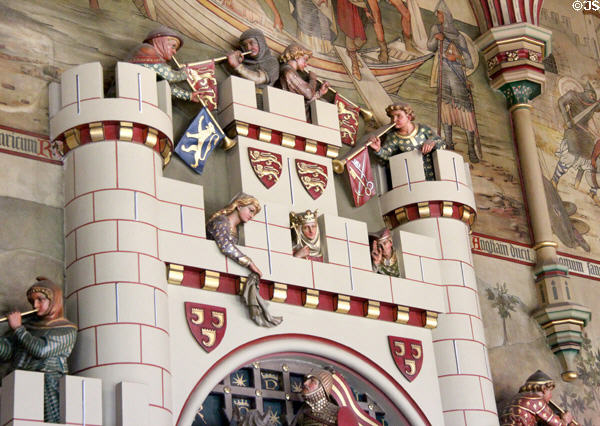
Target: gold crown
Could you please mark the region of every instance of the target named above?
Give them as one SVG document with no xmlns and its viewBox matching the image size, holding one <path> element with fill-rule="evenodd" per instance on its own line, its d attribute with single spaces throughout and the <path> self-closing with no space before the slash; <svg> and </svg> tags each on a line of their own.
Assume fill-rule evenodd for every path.
<svg viewBox="0 0 600 426">
<path fill-rule="evenodd" d="M 317 218 L 318 209 L 313 210 L 315 211 L 307 210 L 302 213 L 298 213 L 290 212 L 290 218 L 293 224 L 297 224 L 304 225 L 304 224 L 316 222 Z"/>
</svg>

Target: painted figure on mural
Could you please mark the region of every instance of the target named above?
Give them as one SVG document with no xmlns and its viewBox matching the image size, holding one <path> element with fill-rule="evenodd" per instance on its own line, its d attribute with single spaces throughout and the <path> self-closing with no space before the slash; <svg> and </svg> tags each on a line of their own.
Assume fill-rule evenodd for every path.
<svg viewBox="0 0 600 426">
<path fill-rule="evenodd" d="M 386 112 L 394 126 L 383 135 L 384 140 L 382 145 L 381 138 L 373 136 L 368 140 L 372 149 L 377 157 L 386 162 L 393 155 L 418 149 L 422 152 L 424 166 L 425 176 L 427 180 L 435 180 L 435 176 L 433 164 L 432 152 L 437 149 L 445 149 L 446 145 L 436 133 L 427 125 L 418 123 L 418 124 L 413 123 L 415 116 L 412 108 L 407 104 L 399 102 L 390 105 L 386 108 Z"/>
<path fill-rule="evenodd" d="M 297 30 L 296 37 L 299 42 L 316 52 L 323 53 L 331 53 L 333 47 L 333 43 L 337 36 L 337 28 L 335 20 L 334 9 L 332 0 L 290 0 L 289 4 L 292 15 L 296 20 L 297 26 Z"/>
<path fill-rule="evenodd" d="M 578 188 L 583 177 L 587 173 L 588 183 L 590 187 L 589 194 L 595 204 L 600 206 L 600 199 L 598 195 L 599 184 L 597 175 L 598 171 L 598 157 L 600 153 L 600 139 L 589 126 L 594 114 L 600 111 L 600 103 L 597 99 L 596 91 L 588 81 L 582 92 L 571 89 L 558 99 L 558 106 L 564 120 L 566 128 L 563 137 L 556 154 L 559 158 L 552 177 L 552 184 L 557 188 L 560 178 L 570 169 L 575 167 L 577 171 L 574 187 Z"/>
<path fill-rule="evenodd" d="M 54 423 L 60 422 L 59 383 L 61 377 L 68 373 L 67 359 L 75 345 L 77 334 L 77 326 L 64 318 L 62 291 L 58 285 L 45 277 L 38 277 L 35 282 L 27 291 L 27 299 L 37 311 L 35 319 L 30 321 L 22 322 L 21 313 L 17 311 L 7 314 L 8 324 L 13 331 L 10 335 L 0 338 L 0 361 L 11 361 L 11 371 L 18 369 L 44 372 L 44 421 Z"/>
<path fill-rule="evenodd" d="M 330 397 L 334 382 L 333 374 L 329 371 L 322 369 L 312 370 L 306 377 L 302 389 L 302 396 L 304 403 L 292 421 L 290 426 L 330 426 L 341 425 L 348 426 L 359 425 L 358 419 L 352 409 L 347 406 L 341 407 L 330 401 Z"/>
<path fill-rule="evenodd" d="M 396 251 L 393 246 L 393 242 L 391 234 L 389 230 L 386 228 L 377 233 L 376 239 L 373 241 L 371 254 L 374 272 L 396 277 L 400 277 L 399 259 Z"/>
<path fill-rule="evenodd" d="M 222 0 L 221 2 L 224 7 L 228 8 L 252 24 L 259 24 L 265 27 L 270 27 L 278 31 L 283 30 L 283 22 L 280 13 L 275 4 L 274 0 L 264 0 L 264 2 L 273 15 L 273 21 L 264 11 L 261 4 L 256 0 Z"/>
<path fill-rule="evenodd" d="M 240 265 L 249 269 L 250 273 L 241 296 L 244 302 L 248 306 L 250 316 L 256 324 L 266 327 L 272 327 L 281 323 L 282 318 L 272 316 L 268 311 L 267 302 L 263 300 L 259 293 L 259 283 L 262 272 L 250 258 L 240 251 L 238 247 L 238 226 L 248 222 L 261 210 L 260 204 L 256 198 L 250 195 L 240 193 L 225 207 L 212 215 L 206 225 L 207 237 L 215 241 L 220 251 L 227 257 Z"/>
<path fill-rule="evenodd" d="M 295 257 L 307 259 L 322 262 L 323 256 L 321 246 L 319 226 L 317 220 L 317 211 L 306 210 L 305 212 L 299 213 L 290 212 L 290 218 L 293 234 L 293 245 L 292 250 Z"/>
<path fill-rule="evenodd" d="M 326 94 L 330 86 L 325 80 L 319 87 L 316 74 L 310 70 L 307 74 L 305 70 L 312 53 L 312 52 L 296 43 L 290 43 L 286 48 L 279 58 L 282 63 L 280 70 L 280 82 L 282 89 L 302 95 L 307 102 L 320 98 Z M 306 78 L 301 75 L 306 73 Z"/>
<path fill-rule="evenodd" d="M 519 393 L 515 395 L 500 415 L 500 426 L 529 426 L 544 425 L 555 426 L 572 424 L 573 419 L 571 413 L 567 411 L 560 415 L 556 414 L 551 407 L 552 390 L 554 389 L 555 385 L 554 381 L 542 371 L 538 370 L 528 378 L 524 385 L 520 386 Z"/>
<path fill-rule="evenodd" d="M 156 72 L 160 78 L 166 80 L 170 83 L 185 82 L 187 79 L 187 72 L 185 68 L 178 70 L 174 70 L 168 63 L 182 46 L 183 42 L 182 36 L 176 31 L 165 26 L 160 27 L 148 33 L 142 44 L 138 45 L 129 55 L 128 62 L 135 63 L 148 68 Z M 171 84 L 171 93 L 173 97 L 184 100 L 195 102 L 200 102 L 201 98 L 200 93 L 181 88 L 176 85 Z"/>
<path fill-rule="evenodd" d="M 277 59 L 271 52 L 268 46 L 265 38 L 263 32 L 257 29 L 249 29 L 242 33 L 239 40 L 240 47 L 244 52 L 251 52 L 244 57 L 241 50 L 236 50 L 227 54 L 227 61 L 233 73 L 241 77 L 255 82 L 258 87 L 268 85 L 272 85 L 279 79 L 279 63 Z"/>
<path fill-rule="evenodd" d="M 439 0 L 434 12 L 439 22 L 432 26 L 427 44 L 429 51 L 437 53 L 432 69 L 432 81 L 436 81 L 438 93 L 438 133 L 440 129 L 440 123 L 443 128 L 445 141 L 448 149 L 454 149 L 454 143 L 452 135 L 453 127 L 457 126 L 465 130 L 468 148 L 469 160 L 473 163 L 479 162 L 481 158 L 481 151 L 471 86 L 466 74 L 466 69 L 474 69 L 474 63 L 469 51 L 466 39 L 455 26 L 453 17 L 444 0 Z"/>
</svg>

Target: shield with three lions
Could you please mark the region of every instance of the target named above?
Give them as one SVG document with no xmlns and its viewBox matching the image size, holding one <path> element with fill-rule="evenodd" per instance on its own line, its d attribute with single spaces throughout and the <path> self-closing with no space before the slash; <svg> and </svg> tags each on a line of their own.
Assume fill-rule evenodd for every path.
<svg viewBox="0 0 600 426">
<path fill-rule="evenodd" d="M 277 183 L 282 172 L 282 156 L 279 154 L 255 148 L 248 147 L 248 154 L 251 165 L 255 174 L 267 189 L 269 189 Z"/>
<path fill-rule="evenodd" d="M 328 171 L 326 166 L 304 160 L 296 159 L 296 167 L 299 178 L 304 187 L 313 199 L 319 198 L 324 192 L 328 182 Z"/>
<path fill-rule="evenodd" d="M 191 332 L 199 344 L 206 352 L 210 352 L 216 348 L 220 343 L 224 336 L 226 328 L 226 308 L 189 302 L 185 302 L 185 309 L 187 321 Z"/>
</svg>

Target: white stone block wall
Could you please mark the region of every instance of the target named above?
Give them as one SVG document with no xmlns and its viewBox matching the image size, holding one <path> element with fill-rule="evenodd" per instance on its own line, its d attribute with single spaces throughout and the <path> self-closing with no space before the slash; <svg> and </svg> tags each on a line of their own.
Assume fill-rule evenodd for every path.
<svg viewBox="0 0 600 426">
<path fill-rule="evenodd" d="M 432 331 L 445 423 L 450 426 L 457 425 L 479 426 L 498 425 L 498 419 L 480 309 L 469 236 L 469 226 L 458 218 L 446 217 L 424 217 L 401 224 L 394 230 L 395 245 L 402 250 L 402 261 L 406 279 L 414 282 L 427 281 L 443 287 L 446 309 L 438 319 L 438 327 Z M 433 155 L 437 181 L 424 181 L 422 159 L 418 151 L 394 156 L 391 160 L 393 190 L 381 197 L 382 210 L 386 212 L 420 202 L 429 201 L 449 201 L 466 205 L 475 211 L 475 206 L 469 170 L 460 155 L 449 151 L 438 151 Z M 434 250 L 430 249 L 423 239 L 434 243 Z M 438 268 L 430 268 L 435 263 Z"/>
</svg>

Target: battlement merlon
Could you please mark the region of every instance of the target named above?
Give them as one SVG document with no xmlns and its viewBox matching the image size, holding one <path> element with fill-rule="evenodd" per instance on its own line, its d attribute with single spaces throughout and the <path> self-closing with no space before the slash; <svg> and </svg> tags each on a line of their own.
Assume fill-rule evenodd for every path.
<svg viewBox="0 0 600 426">
<path fill-rule="evenodd" d="M 116 64 L 116 98 L 104 98 L 103 68 L 99 62 L 80 65 L 67 70 L 61 75 L 61 83 L 50 83 L 49 92 L 50 139 L 55 140 L 68 130 L 76 128 L 92 123 L 113 121 L 135 123 L 155 129 L 171 141 L 173 137 L 171 97 L 169 83 L 165 81 L 156 82 L 156 72 L 138 65 L 122 62 Z"/>
<path fill-rule="evenodd" d="M 263 106 L 262 110 L 257 107 L 255 82 L 232 76 L 219 84 L 219 99 L 218 103 L 219 115 L 219 122 L 224 129 L 234 122 L 240 122 L 322 143 L 335 149 L 336 155 L 341 143 L 337 107 L 333 104 L 317 100 L 310 102 L 312 124 L 307 121 L 304 99 L 301 95 L 268 86 L 262 91 Z"/>
<path fill-rule="evenodd" d="M 382 214 L 386 216 L 398 214 L 405 207 L 433 201 L 447 203 L 448 208 L 455 206 L 464 206 L 464 210 L 468 212 L 468 221 L 472 223 L 476 210 L 476 206 L 469 167 L 460 154 L 447 150 L 437 150 L 432 153 L 436 180 L 432 181 L 426 180 L 423 165 L 423 159 L 420 151 L 416 150 L 399 154 L 391 157 L 389 163 L 391 174 L 392 188 L 379 198 Z M 445 213 L 441 216 L 454 216 Z"/>
</svg>

